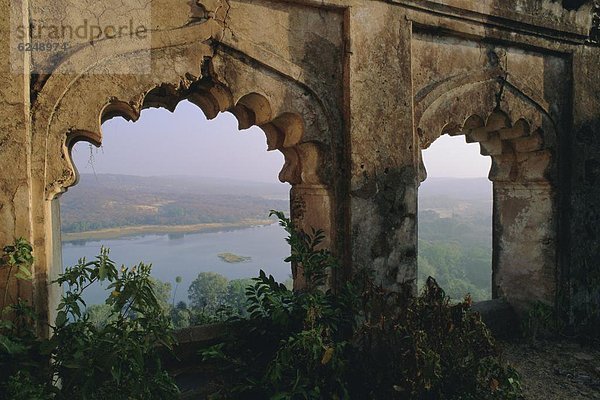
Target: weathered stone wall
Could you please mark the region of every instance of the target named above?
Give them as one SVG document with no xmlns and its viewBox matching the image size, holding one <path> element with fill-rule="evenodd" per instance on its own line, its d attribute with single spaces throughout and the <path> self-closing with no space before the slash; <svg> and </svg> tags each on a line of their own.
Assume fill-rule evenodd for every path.
<svg viewBox="0 0 600 400">
<path fill-rule="evenodd" d="M 564 228 L 570 232 L 570 240 L 568 249 L 563 255 L 567 260 L 562 271 L 563 295 L 561 299 L 562 309 L 569 313 L 570 321 L 578 325 L 583 325 L 595 330 L 595 335 L 600 334 L 600 143 L 600 47 L 587 47 L 578 48 L 573 57 L 573 128 L 568 136 L 569 142 L 571 181 L 565 184 L 570 184 L 570 204 L 566 205 L 567 223 Z"/>
<path fill-rule="evenodd" d="M 10 47 L 7 41 L 11 34 L 10 13 L 3 13 L 0 17 L 0 34 L 3 39 L 3 44 L 0 50 L 0 99 L 2 106 L 0 122 L 0 247 L 13 242 L 13 238 L 20 237 L 32 240 L 31 229 L 30 199 L 31 194 L 30 157 L 31 142 L 30 119 L 29 74 L 18 70 L 14 71 L 11 67 Z M 9 298 L 15 299 L 18 295 L 27 299 L 31 299 L 31 287 L 21 282 L 12 281 L 10 285 Z M 20 7 L 14 11 L 14 17 L 28 20 L 27 9 Z M 2 9 L 10 10 L 10 0 L 1 0 Z M 7 278 L 6 271 L 0 271 L 0 282 L 5 283 Z M 28 55 L 24 53 L 19 55 L 21 63 L 27 64 Z"/>
<path fill-rule="evenodd" d="M 569 71 L 565 58 L 542 50 L 536 51 L 492 43 L 483 43 L 458 37 L 450 33 L 441 34 L 421 29 L 413 34 L 413 86 L 415 95 L 415 124 L 421 148 L 426 148 L 442 134 L 465 135 L 466 142 L 479 142 L 482 154 L 492 158 L 492 168 L 488 176 L 494 184 L 493 275 L 492 284 L 494 297 L 504 297 L 515 304 L 526 305 L 531 298 L 552 305 L 556 296 L 558 196 L 559 187 L 557 135 L 562 136 L 564 132 L 561 122 L 568 114 L 570 88 L 564 83 Z M 425 177 L 426 166 L 422 166 L 421 179 Z"/>
<path fill-rule="evenodd" d="M 101 144 L 101 121 L 118 116 L 136 120 L 142 108 L 162 106 L 172 110 L 183 98 L 195 103 L 212 119 L 221 111 L 232 111 L 242 128 L 257 125 L 263 129 L 270 150 L 282 151 L 286 159 L 279 178 L 292 184 L 291 215 L 300 226 L 326 228 L 332 249 L 342 258 L 345 267 L 331 276 L 334 287 L 360 267 L 373 270 L 378 281 L 391 290 L 417 277 L 417 199 L 419 182 L 427 175 L 419 152 L 444 133 L 465 135 L 466 140 L 480 143 L 482 154 L 491 156 L 495 198 L 493 291 L 524 312 L 532 302 L 559 303 L 567 314 L 577 309 L 587 316 L 598 297 L 599 244 L 597 183 L 600 103 L 599 50 L 593 43 L 592 2 L 576 6 L 551 0 L 429 0 L 325 0 L 257 0 L 151 1 L 65 2 L 53 0 L 14 0 L 2 20 L 2 75 L 3 127 L 0 139 L 0 246 L 22 235 L 34 243 L 36 261 L 33 300 L 43 315 L 50 317 L 58 289 L 47 284 L 60 270 L 60 239 L 56 198 L 78 178 L 68 151 L 77 139 Z M 152 33 L 137 41 L 130 38 L 73 39 L 62 52 L 18 52 L 8 57 L 15 44 L 7 15 L 20 20 L 77 26 L 84 20 L 125 24 L 133 18 Z M 301 271 L 295 271 L 296 287 L 302 287 Z M 33 297 L 25 286 L 20 295 Z"/>
<path fill-rule="evenodd" d="M 416 177 L 415 141 L 412 124 L 412 79 L 410 71 L 411 59 L 411 25 L 401 8 L 391 8 L 380 2 L 367 2 L 364 6 L 352 8 L 350 14 L 351 55 L 349 69 L 349 119 L 351 184 L 350 203 L 352 264 L 354 269 L 367 268 L 374 270 L 376 279 L 390 289 L 396 288 L 399 283 L 416 278 Z"/>
</svg>

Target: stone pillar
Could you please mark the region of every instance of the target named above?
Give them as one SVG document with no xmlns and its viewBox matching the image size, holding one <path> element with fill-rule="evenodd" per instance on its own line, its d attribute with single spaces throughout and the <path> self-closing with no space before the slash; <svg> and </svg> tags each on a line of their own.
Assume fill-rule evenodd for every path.
<svg viewBox="0 0 600 400">
<path fill-rule="evenodd" d="M 292 186 L 290 193 L 290 202 L 291 218 L 297 228 L 301 229 L 308 233 L 315 229 L 320 229 L 324 231 L 325 238 L 321 245 L 324 248 L 330 248 L 333 241 L 332 237 L 334 229 L 331 192 L 323 185 L 313 185 L 299 184 Z M 296 266 L 292 266 L 294 285 L 295 290 L 303 289 L 306 285 L 301 269 Z M 330 287 L 333 281 L 333 278 L 330 282 Z M 335 270 L 331 272 L 335 275 Z"/>
<path fill-rule="evenodd" d="M 0 120 L 0 248 L 13 243 L 20 236 L 32 242 L 31 225 L 30 151 L 31 145 L 29 112 L 30 108 L 29 94 L 30 80 L 28 70 L 29 52 L 19 52 L 11 47 L 17 43 L 10 40 L 15 33 L 11 26 L 10 17 L 14 17 L 13 24 L 20 20 L 28 21 L 27 2 L 0 0 L 4 11 L 0 17 L 0 29 L 3 45 L 0 49 L 0 98 L 3 116 Z M 32 284 L 12 279 L 8 281 L 8 303 L 13 302 L 19 297 L 30 302 L 32 295 Z M 8 278 L 7 271 L 0 270 L 0 288 L 4 288 Z M 0 309 L 4 308 L 4 291 L 0 297 Z M 21 9 L 14 8 L 21 6 Z"/>
<path fill-rule="evenodd" d="M 44 191 L 44 178 L 39 169 L 33 168 L 32 177 L 32 235 L 34 246 L 35 265 L 34 274 L 34 280 L 33 303 L 39 318 L 38 333 L 41 337 L 49 335 L 48 325 L 53 324 L 59 299 L 62 291 L 60 286 L 51 284 L 61 271 L 63 265 L 55 264 L 61 260 L 60 225 L 60 219 L 58 199 L 50 200 L 46 199 Z"/>
<path fill-rule="evenodd" d="M 377 282 L 389 289 L 398 289 L 400 283 L 417 278 L 417 236 L 416 232 L 417 194 L 417 147 L 413 127 L 413 105 L 411 63 L 411 24 L 404 15 L 402 8 L 379 2 L 362 2 L 349 10 L 349 31 L 351 39 L 348 79 L 350 96 L 349 101 L 349 149 L 351 161 L 350 209 L 351 251 L 353 269 L 366 268 L 373 270 Z"/>
<path fill-rule="evenodd" d="M 556 290 L 556 233 L 555 202 L 550 183 L 543 182 L 537 183 L 494 182 L 493 239 L 492 294 L 494 298 L 504 298 L 512 305 L 521 311 L 537 301 L 554 306 Z"/>
</svg>

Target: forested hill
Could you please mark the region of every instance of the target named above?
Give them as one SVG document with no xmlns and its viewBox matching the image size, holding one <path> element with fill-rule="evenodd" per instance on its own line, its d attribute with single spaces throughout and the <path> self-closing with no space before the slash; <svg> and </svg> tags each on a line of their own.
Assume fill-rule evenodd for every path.
<svg viewBox="0 0 600 400">
<path fill-rule="evenodd" d="M 421 185 L 419 189 L 419 196 L 422 198 L 429 198 L 437 196 L 441 196 L 461 200 L 491 200 L 492 192 L 492 185 L 488 178 L 438 178 L 432 177 L 426 179 Z"/>
<path fill-rule="evenodd" d="M 61 196 L 61 216 L 63 232 L 84 232 L 110 228 L 152 225 L 187 225 L 211 223 L 232 223 L 254 219 L 266 219 L 270 209 L 289 210 L 289 185 L 182 176 L 162 177 L 147 177 L 106 174 L 81 174 L 79 183 Z"/>
<path fill-rule="evenodd" d="M 492 234 L 492 183 L 486 178 L 471 178 L 467 179 L 447 178 L 429 178 L 419 187 L 419 247 L 418 251 L 419 271 L 419 279 L 422 283 L 428 276 L 434 276 L 451 297 L 459 299 L 469 292 L 476 301 L 490 298 L 491 292 Z"/>
</svg>

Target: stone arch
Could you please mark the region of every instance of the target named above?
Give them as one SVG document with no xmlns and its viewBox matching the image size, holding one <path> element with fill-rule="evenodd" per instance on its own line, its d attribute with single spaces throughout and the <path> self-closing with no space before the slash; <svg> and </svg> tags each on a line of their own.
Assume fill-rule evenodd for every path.
<svg viewBox="0 0 600 400">
<path fill-rule="evenodd" d="M 493 182 L 548 182 L 551 168 L 552 154 L 551 150 L 545 147 L 543 131 L 540 127 L 532 129 L 528 121 L 522 118 L 513 123 L 508 115 L 500 110 L 495 110 L 485 118 L 475 114 L 468 117 L 463 123 L 458 125 L 453 122 L 446 123 L 440 132 L 451 136 L 464 135 L 466 143 L 478 143 L 480 147 L 480 153 L 485 156 L 490 156 L 492 160 L 492 165 L 488 178 Z M 425 180 L 427 175 L 420 151 L 419 176 L 421 182 Z M 420 149 L 426 149 L 432 143 L 420 133 Z"/>
<path fill-rule="evenodd" d="M 99 119 L 101 123 L 118 116 L 134 122 L 138 120 L 142 109 L 162 107 L 172 112 L 180 101 L 187 100 L 199 107 L 209 119 L 213 119 L 221 112 L 230 112 L 237 118 L 239 129 L 246 129 L 256 125 L 262 129 L 266 137 L 268 151 L 279 150 L 284 156 L 285 162 L 279 175 L 280 181 L 295 185 L 325 185 L 319 171 L 324 150 L 318 143 L 308 142 L 302 143 L 304 132 L 303 118 L 298 113 L 286 112 L 274 117 L 268 100 L 262 95 L 255 92 L 243 96 L 234 103 L 232 94 L 223 86 L 215 86 L 208 88 L 193 87 L 180 91 L 164 91 L 162 86 L 148 92 L 136 109 L 128 103 L 113 98 L 100 112 Z M 83 140 L 98 146 L 102 145 L 102 132 L 100 127 L 95 131 L 80 129 L 73 129 L 66 134 L 63 151 L 66 152 L 65 162 L 69 164 L 67 169 L 63 169 L 63 176 L 56 182 L 49 182 L 46 187 L 46 196 L 52 197 L 59 194 L 77 181 L 77 171 L 70 157 L 70 150 L 75 143 Z"/>
<path fill-rule="evenodd" d="M 422 92 L 416 97 L 415 112 L 415 132 L 418 145 L 417 154 L 420 182 L 426 178 L 426 171 L 422 161 L 421 151 L 443 134 L 464 135 L 466 143 L 479 143 L 481 155 L 491 156 L 492 162 L 489 177 L 493 184 L 492 292 L 493 298 L 504 297 L 520 311 L 532 302 L 538 301 L 554 305 L 556 293 L 557 253 L 557 195 L 555 187 L 556 175 L 556 127 L 543 100 L 537 98 L 534 91 L 520 90 L 515 78 L 510 78 L 494 70 L 470 76 L 460 76 Z"/>
<path fill-rule="evenodd" d="M 33 106 L 34 149 L 43 148 L 31 161 L 45 173 L 45 192 L 48 199 L 73 183 L 67 171 L 72 168 L 66 155 L 62 163 L 46 163 L 49 149 L 61 146 L 62 132 L 67 131 L 68 141 L 84 139 L 96 144 L 101 140 L 99 123 L 118 115 L 131 120 L 137 119 L 142 108 L 163 107 L 172 111 L 179 102 L 185 98 L 200 107 L 210 120 L 220 112 L 229 111 L 235 115 L 242 129 L 256 124 L 265 131 L 270 149 L 285 150 L 290 158 L 289 165 L 294 165 L 293 160 L 308 156 L 307 166 L 319 159 L 312 152 L 319 153 L 330 144 L 330 136 L 337 122 L 320 98 L 304 81 L 297 66 L 274 57 L 270 61 L 256 59 L 229 44 L 219 49 L 218 43 L 223 34 L 223 23 L 215 17 L 198 24 L 191 24 L 174 30 L 153 32 L 151 49 L 138 49 L 134 41 L 120 43 L 117 48 L 109 41 L 97 43 L 93 48 L 84 47 L 62 62 L 43 84 Z M 304 184 L 323 184 L 328 175 L 326 169 L 319 173 L 301 169 L 296 175 L 305 175 Z M 148 50 L 152 59 L 152 74 L 136 73 L 136 66 L 146 59 Z M 110 75 L 112 69 L 132 71 L 129 75 Z M 257 54 L 262 52 L 247 48 L 250 53 Z M 81 74 L 73 74 L 72 70 L 82 70 Z"/>
<path fill-rule="evenodd" d="M 301 81 L 289 79 L 292 73 L 264 67 L 254 61 L 217 51 L 214 43 L 222 33 L 219 24 L 212 19 L 201 24 L 189 25 L 173 31 L 153 33 L 152 73 L 110 74 L 113 67 L 126 64 L 126 70 L 135 71 L 135 65 L 144 61 L 147 54 L 126 44 L 116 52 L 103 42 L 94 49 L 83 48 L 61 64 L 45 81 L 32 106 L 32 171 L 37 180 L 32 183 L 33 238 L 36 244 L 34 303 L 42 313 L 42 326 L 55 308 L 59 289 L 47 285 L 61 269 L 58 203 L 55 199 L 78 179 L 69 152 L 75 142 L 84 140 L 99 146 L 102 140 L 101 123 L 116 116 L 136 121 L 142 109 L 150 107 L 163 107 L 172 111 L 180 101 L 186 99 L 201 108 L 208 118 L 214 118 L 219 112 L 228 111 L 235 115 L 241 128 L 257 125 L 264 131 L 269 150 L 279 150 L 284 154 L 285 163 L 279 175 L 279 180 L 291 183 L 291 216 L 300 228 L 319 227 L 330 233 L 334 226 L 334 201 L 329 179 L 331 160 L 328 149 L 331 143 L 332 128 L 323 105 Z M 301 270 L 293 269 L 296 288 L 304 285 Z M 84 73 L 72 74 L 72 65 L 76 65 Z"/>
</svg>

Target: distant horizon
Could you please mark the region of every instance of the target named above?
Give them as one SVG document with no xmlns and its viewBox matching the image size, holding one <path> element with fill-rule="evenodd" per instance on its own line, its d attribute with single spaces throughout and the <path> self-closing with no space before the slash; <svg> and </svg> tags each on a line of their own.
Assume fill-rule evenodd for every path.
<svg viewBox="0 0 600 400">
<path fill-rule="evenodd" d="M 95 148 L 85 142 L 76 143 L 72 151 L 73 161 L 80 174 L 110 174 L 146 177 L 182 176 L 237 180 L 260 183 L 279 183 L 278 176 L 284 164 L 283 154 L 278 151 L 268 151 L 264 132 L 257 126 L 244 130 L 238 130 L 236 117 L 229 113 L 222 113 L 209 121 L 198 107 L 187 101 L 182 101 L 172 113 L 166 109 L 156 108 L 143 110 L 138 121 L 131 122 L 121 118 L 113 118 L 102 125 L 103 147 Z M 491 166 L 491 158 L 479 155 L 479 145 L 466 143 L 464 137 L 443 135 L 422 153 L 427 175 L 432 178 L 457 178 L 461 179 L 487 177 Z"/>
<path fill-rule="evenodd" d="M 289 183 L 284 183 L 277 180 L 276 182 L 270 181 L 249 180 L 242 178 L 218 176 L 196 175 L 182 173 L 172 174 L 162 174 L 144 175 L 132 173 L 99 172 L 93 173 L 95 172 L 80 172 L 78 176 L 123 176 L 145 178 L 196 178 L 203 179 L 226 180 L 239 182 L 243 182 L 267 184 L 274 184 L 289 185 Z"/>
<path fill-rule="evenodd" d="M 123 173 L 101 172 L 96 173 L 90 172 L 85 172 L 78 175 L 93 176 L 107 175 L 114 176 L 126 176 L 144 178 L 194 178 L 203 179 L 226 180 L 240 182 L 268 184 L 276 184 L 289 185 L 288 183 L 264 181 L 259 181 L 233 177 L 214 176 L 185 174 L 172 174 L 144 175 L 129 173 Z M 476 179 L 483 180 L 489 180 L 488 176 L 455 177 L 457 176 L 436 176 L 432 177 L 427 177 L 424 182 L 434 179 L 449 180 L 472 180 Z"/>
</svg>

